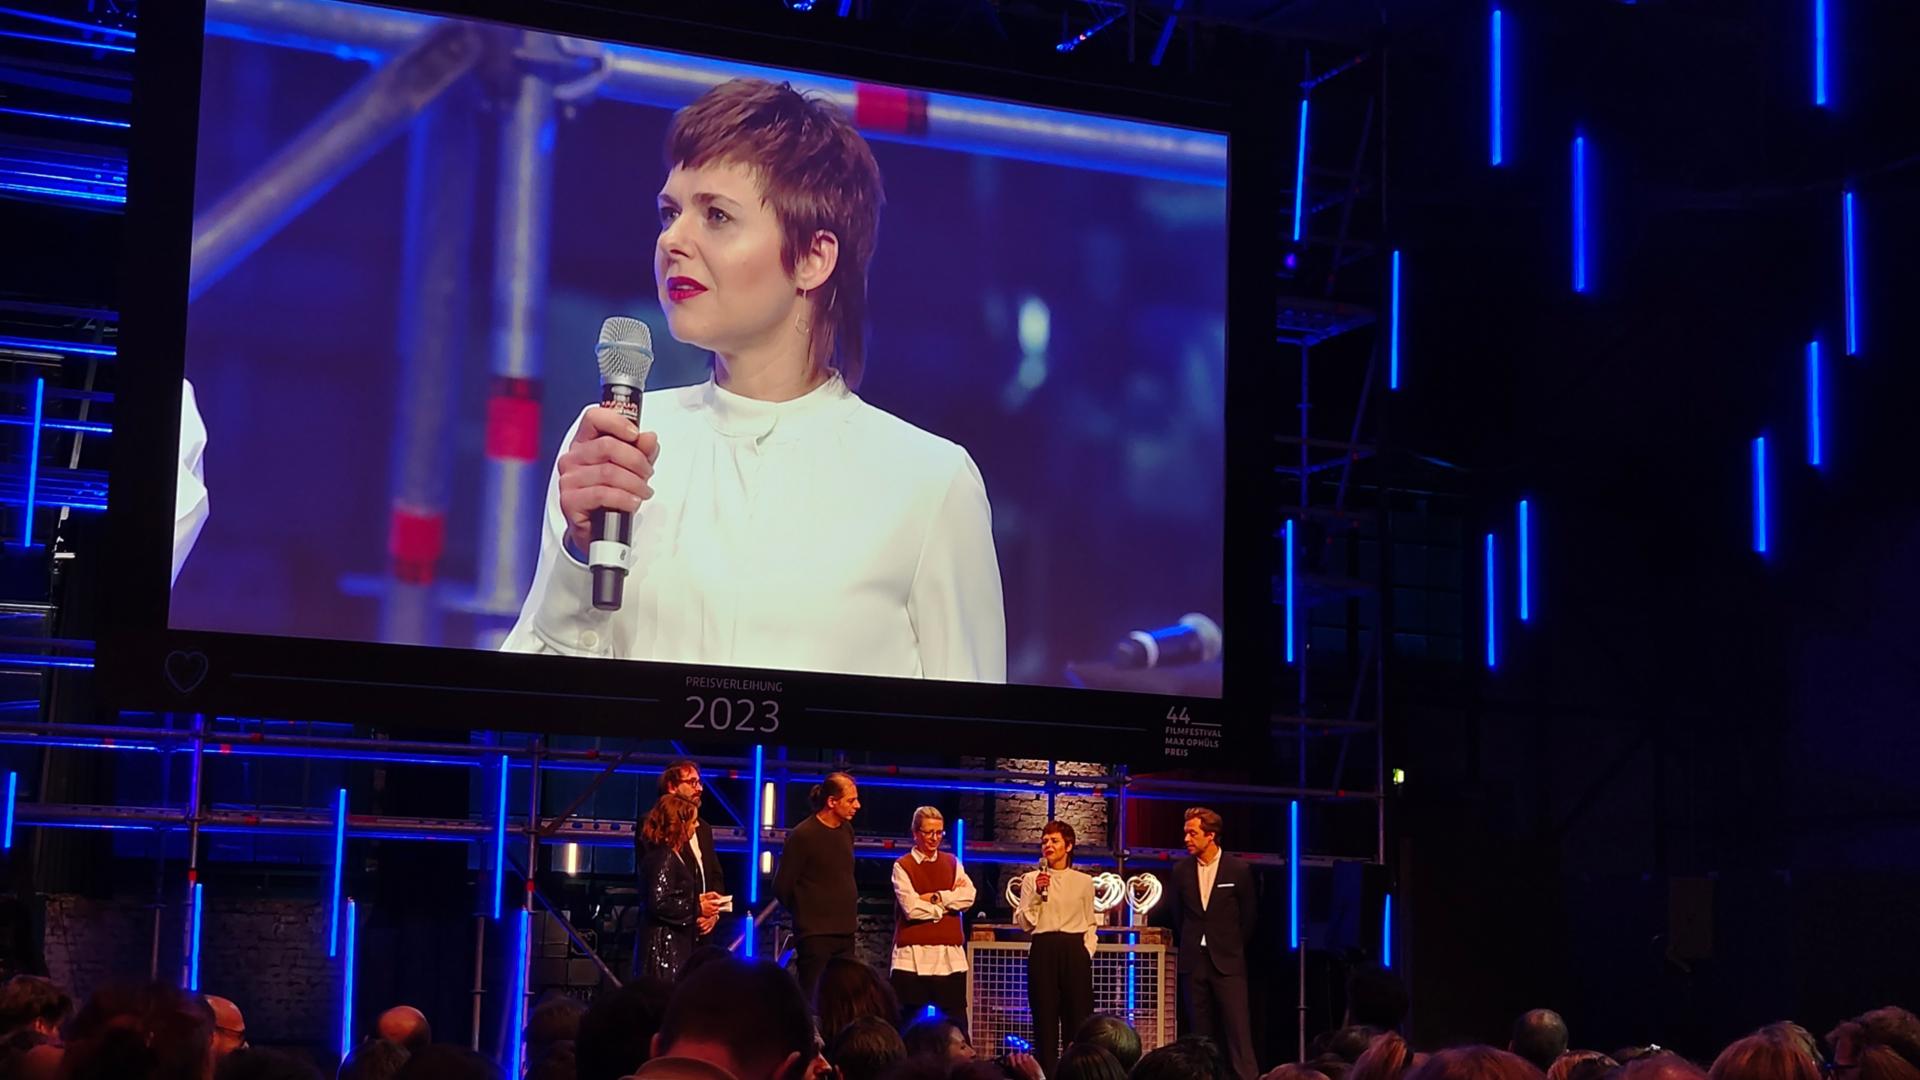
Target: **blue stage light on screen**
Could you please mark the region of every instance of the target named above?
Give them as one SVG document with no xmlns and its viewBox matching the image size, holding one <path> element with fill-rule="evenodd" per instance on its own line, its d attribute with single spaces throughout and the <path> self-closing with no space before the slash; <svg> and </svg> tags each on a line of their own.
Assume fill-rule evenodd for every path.
<svg viewBox="0 0 1920 1080">
<path fill-rule="evenodd" d="M 1573 141 L 1572 153 L 1573 291 L 1584 294 L 1588 288 L 1588 188 L 1586 140 L 1584 136 L 1577 136 Z"/>
<path fill-rule="evenodd" d="M 196 881 L 190 886 L 190 901 L 189 952 L 186 990 L 197 992 L 200 988 L 200 968 L 203 910 L 203 883 Z"/>
<path fill-rule="evenodd" d="M 499 756 L 499 777 L 491 908 L 492 918 L 498 920 L 501 916 L 505 877 L 505 850 L 507 839 L 507 809 L 509 770 L 507 754 Z"/>
<path fill-rule="evenodd" d="M 1752 461 L 1752 498 L 1753 504 L 1752 527 L 1752 550 L 1763 555 L 1769 551 L 1769 533 L 1767 487 L 1766 436 L 1754 438 L 1751 445 Z"/>
<path fill-rule="evenodd" d="M 329 907 L 329 957 L 337 957 L 344 864 L 344 852 L 347 814 L 347 790 L 342 786 L 337 793 L 333 854 L 333 866 Z"/>
<path fill-rule="evenodd" d="M 1306 164 L 1308 137 L 1309 100 L 1303 97 L 1300 103 L 1296 171 L 1296 183 L 1292 235 L 1293 242 L 1297 243 L 1302 239 L 1304 218 L 1306 209 L 1305 197 L 1306 191 Z"/>
<path fill-rule="evenodd" d="M 1497 668 L 1497 648 L 1496 555 L 1494 534 L 1486 533 L 1484 539 L 1485 644 L 1485 666 L 1490 670 Z"/>
<path fill-rule="evenodd" d="M 1294 523 L 1290 518 L 1284 524 L 1284 613 L 1285 625 L 1284 638 L 1285 662 L 1294 663 L 1296 656 L 1295 635 L 1295 557 L 1294 548 L 1295 536 Z"/>
<path fill-rule="evenodd" d="M 1496 7 L 1491 12 L 1490 27 L 1490 103 L 1491 115 L 1490 119 L 1491 163 L 1495 167 L 1504 164 L 1504 66 L 1503 43 L 1503 11 Z"/>
<path fill-rule="evenodd" d="M 354 1043 L 352 1039 L 355 991 L 355 974 L 357 943 L 357 908 L 353 898 L 347 898 L 344 911 L 345 933 L 345 947 L 342 965 L 342 997 L 340 1013 L 339 1044 L 339 1054 L 343 1060 L 351 1051 Z"/>
<path fill-rule="evenodd" d="M 1390 318 L 1389 339 L 1389 390 L 1399 390 L 1401 322 L 1401 251 L 1396 249 L 1391 252 Z"/>
<path fill-rule="evenodd" d="M 1381 947 L 1382 967 L 1390 969 L 1393 965 L 1392 952 L 1392 934 L 1393 924 L 1392 913 L 1393 897 L 1391 893 L 1387 893 L 1384 897 L 1382 928 L 1382 943 Z"/>
<path fill-rule="evenodd" d="M 1289 843 L 1288 866 L 1289 922 L 1288 947 L 1290 951 L 1298 950 L 1300 943 L 1300 868 L 1301 855 L 1300 832 L 1300 802 L 1294 799 L 1289 805 Z"/>
<path fill-rule="evenodd" d="M 1845 285 L 1845 313 L 1848 356 L 1858 356 L 1860 349 L 1858 322 L 1858 288 L 1856 266 L 1855 192 L 1845 191 L 1843 197 L 1843 230 Z"/>
<path fill-rule="evenodd" d="M 1529 622 L 1531 618 L 1531 540 L 1530 501 L 1522 498 L 1518 505 L 1518 579 L 1519 617 L 1522 622 Z"/>
<path fill-rule="evenodd" d="M 6 799 L 4 810 L 4 827 L 0 834 L 0 850 L 11 850 L 13 846 L 14 830 L 16 814 L 18 772 L 8 772 Z"/>
<path fill-rule="evenodd" d="M 1807 446 L 1808 464 L 1818 468 L 1824 464 L 1824 440 L 1821 392 L 1821 367 L 1820 344 L 1817 339 L 1808 343 L 1806 351 L 1807 419 L 1808 442 Z"/>
<path fill-rule="evenodd" d="M 1829 105 L 1828 68 L 1828 41 L 1827 0 L 1813 0 L 1814 94 L 1815 106 L 1825 107 Z"/>
</svg>

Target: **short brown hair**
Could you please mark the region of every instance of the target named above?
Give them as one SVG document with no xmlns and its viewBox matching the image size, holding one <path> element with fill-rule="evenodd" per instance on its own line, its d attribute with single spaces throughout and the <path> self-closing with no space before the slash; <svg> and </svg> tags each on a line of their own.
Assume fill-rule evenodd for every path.
<svg viewBox="0 0 1920 1080">
<path fill-rule="evenodd" d="M 850 387 L 857 386 L 865 364 L 863 332 L 867 313 L 867 270 L 875 248 L 884 192 L 879 168 L 866 141 L 840 111 L 829 102 L 802 94 L 789 84 L 739 77 L 718 85 L 675 114 L 666 139 L 666 165 L 697 168 L 710 163 L 739 163 L 755 170 L 765 198 L 783 229 L 782 264 L 789 275 L 819 230 L 832 233 L 839 242 L 839 261 L 825 284 L 826 300 L 815 303 L 809 334 L 813 368 L 830 367 L 840 371 Z"/>
<path fill-rule="evenodd" d="M 695 761 L 683 758 L 672 762 L 665 767 L 660 775 L 658 785 L 659 793 L 663 795 L 671 793 L 673 787 L 677 786 L 686 779 L 688 773 L 699 774 L 699 765 Z"/>
<path fill-rule="evenodd" d="M 642 839 L 649 845 L 677 849 L 693 835 L 697 818 L 697 809 L 692 801 L 677 795 L 669 794 L 660 797 L 648 813 L 641 827 Z"/>
<path fill-rule="evenodd" d="M 1207 807 L 1196 806 L 1187 808 L 1183 815 L 1182 821 L 1199 819 L 1201 830 L 1209 834 L 1217 835 L 1221 832 L 1223 821 L 1221 815 Z"/>
<path fill-rule="evenodd" d="M 1051 833 L 1059 834 L 1070 848 L 1076 844 L 1076 833 L 1071 825 L 1059 820 L 1050 820 L 1043 827 L 1042 836 Z"/>
<path fill-rule="evenodd" d="M 1759 1033 L 1741 1039 L 1727 1046 L 1716 1058 L 1709 1070 L 1710 1080 L 1819 1080 L 1819 1073 L 1813 1061 L 1789 1043 Z"/>
</svg>

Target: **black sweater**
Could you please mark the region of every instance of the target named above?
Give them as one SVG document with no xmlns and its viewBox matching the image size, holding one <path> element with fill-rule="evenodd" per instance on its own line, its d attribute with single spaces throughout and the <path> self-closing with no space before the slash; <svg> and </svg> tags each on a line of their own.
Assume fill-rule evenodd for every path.
<svg viewBox="0 0 1920 1080">
<path fill-rule="evenodd" d="M 792 913 L 796 937 L 855 934 L 856 930 L 858 893 L 854 875 L 853 831 L 851 824 L 829 829 L 813 814 L 788 832 L 773 885 L 777 899 Z"/>
</svg>

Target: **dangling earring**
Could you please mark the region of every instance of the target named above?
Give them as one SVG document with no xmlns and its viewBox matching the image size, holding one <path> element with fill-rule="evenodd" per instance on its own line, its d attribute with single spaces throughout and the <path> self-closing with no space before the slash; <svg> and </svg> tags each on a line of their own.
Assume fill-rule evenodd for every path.
<svg viewBox="0 0 1920 1080">
<path fill-rule="evenodd" d="M 810 320 L 803 314 L 796 321 L 795 326 L 796 332 L 803 336 L 810 334 L 811 326 Z M 809 300 L 807 291 L 803 289 L 798 292 L 803 300 Z"/>
</svg>

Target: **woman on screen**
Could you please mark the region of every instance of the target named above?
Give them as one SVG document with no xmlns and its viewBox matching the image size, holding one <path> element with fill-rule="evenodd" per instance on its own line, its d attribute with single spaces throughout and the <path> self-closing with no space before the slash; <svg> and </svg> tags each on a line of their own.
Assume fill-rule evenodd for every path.
<svg viewBox="0 0 1920 1080">
<path fill-rule="evenodd" d="M 587 408 L 562 446 L 548 494 L 539 564 L 506 650 L 1001 683 L 1006 668 L 1004 608 L 982 475 L 965 449 L 877 409 L 853 393 L 865 362 L 866 283 L 883 197 L 879 169 L 865 140 L 833 106 L 763 80 L 737 79 L 720 85 L 677 113 L 669 129 L 654 264 L 658 293 L 674 338 L 712 351 L 712 378 L 698 385 L 645 393 L 639 429 L 608 408 Z M 625 602 L 618 611 L 595 610 L 586 560 L 591 513 L 603 507 L 635 514 Z"/>
</svg>

